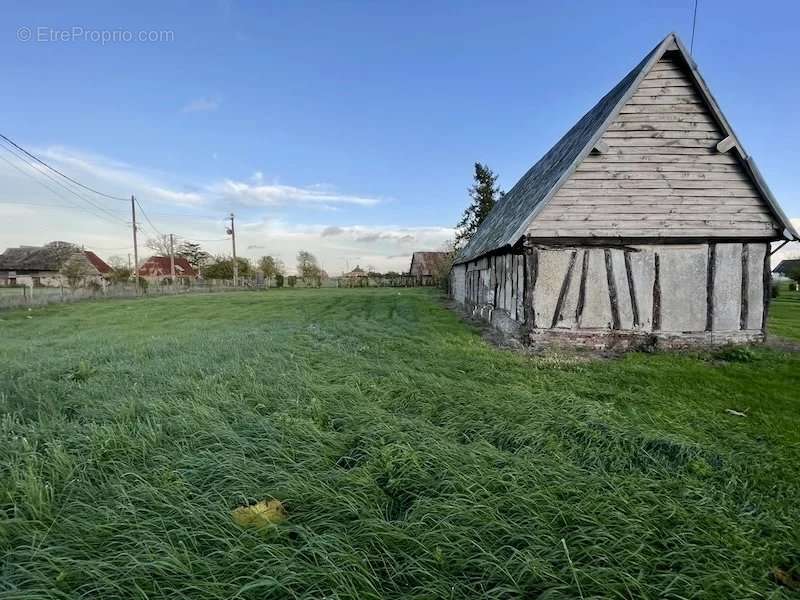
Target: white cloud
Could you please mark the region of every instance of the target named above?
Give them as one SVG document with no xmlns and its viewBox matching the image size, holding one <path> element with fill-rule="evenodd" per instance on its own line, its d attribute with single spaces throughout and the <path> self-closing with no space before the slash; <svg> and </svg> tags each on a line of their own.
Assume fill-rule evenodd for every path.
<svg viewBox="0 0 800 600">
<path fill-rule="evenodd" d="M 181 112 L 185 113 L 206 112 L 211 112 L 217 110 L 221 104 L 221 100 L 218 98 L 203 97 L 192 100 L 182 107 Z"/>
<path fill-rule="evenodd" d="M 99 188 L 124 197 L 129 196 L 133 191 L 141 199 L 164 202 L 183 206 L 188 205 L 201 205 L 208 201 L 199 191 L 176 190 L 159 180 L 163 174 L 153 173 L 126 163 L 58 146 L 51 146 L 35 152 L 43 159 L 72 174 L 80 181 L 86 180 L 86 176 Z"/>
<path fill-rule="evenodd" d="M 373 206 L 379 203 L 380 199 L 376 198 L 338 193 L 327 186 L 298 187 L 287 185 L 262 183 L 263 175 L 258 171 L 253 177 L 255 184 L 227 179 L 213 186 L 209 189 L 229 201 L 252 207 L 298 205 L 315 206 L 319 208 L 332 208 L 338 205 L 353 205 L 366 207 Z"/>
<path fill-rule="evenodd" d="M 454 235 L 454 230 L 450 228 L 434 227 L 408 227 L 404 228 L 352 226 L 347 227 L 329 226 L 322 229 L 320 233 L 321 237 L 326 238 L 338 237 L 360 243 L 370 243 L 378 241 L 390 241 L 400 244 L 415 244 L 434 239 L 438 248 L 445 240 Z"/>
<path fill-rule="evenodd" d="M 278 256 L 293 270 L 298 250 L 307 250 L 315 254 L 330 274 L 338 274 L 358 263 L 382 270 L 406 270 L 413 250 L 435 250 L 454 234 L 452 229 L 442 227 L 350 224 L 332 225 L 323 219 L 314 224 L 290 222 L 264 218 L 265 207 L 296 206 L 325 210 L 335 210 L 345 207 L 368 209 L 380 203 L 380 198 L 339 192 L 331 184 L 318 184 L 302 187 L 267 182 L 264 173 L 256 171 L 244 181 L 229 179 L 195 185 L 178 185 L 173 175 L 61 146 L 32 149 L 36 155 L 77 180 L 109 194 L 125 198 L 134 192 L 157 229 L 165 233 L 175 233 L 180 239 L 197 240 L 212 254 L 229 254 L 230 242 L 224 231 L 224 218 L 233 205 L 237 214 L 237 244 L 244 256 L 255 258 L 267 254 Z M 130 203 L 95 196 L 85 190 L 80 193 L 111 213 L 99 211 L 10 156 L 3 154 L 7 160 L 60 192 L 58 196 L 0 160 L 0 249 L 25 244 L 40 245 L 56 239 L 85 245 L 105 258 L 131 253 Z M 139 219 L 144 229 L 140 235 L 140 258 L 149 255 L 142 243 L 154 234 L 140 214 Z"/>
</svg>

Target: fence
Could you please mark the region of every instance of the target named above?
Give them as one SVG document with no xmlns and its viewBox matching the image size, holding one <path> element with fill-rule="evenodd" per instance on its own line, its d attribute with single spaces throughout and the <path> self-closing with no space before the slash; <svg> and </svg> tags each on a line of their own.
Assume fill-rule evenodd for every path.
<svg viewBox="0 0 800 600">
<path fill-rule="evenodd" d="M 102 287 L 85 287 L 71 288 L 66 286 L 60 287 L 0 286 L 0 309 L 30 306 L 42 306 L 54 303 L 66 303 L 92 299 L 148 297 L 174 295 L 192 293 L 208 293 L 238 290 L 264 289 L 266 285 L 249 282 L 234 288 L 231 282 L 211 280 L 193 282 L 189 285 L 149 285 L 137 291 L 135 283 L 117 283 Z"/>
<path fill-rule="evenodd" d="M 105 286 L 83 287 L 71 288 L 67 286 L 58 287 L 0 286 L 0 309 L 20 307 L 42 306 L 55 303 L 66 303 L 92 299 L 150 297 L 194 293 L 206 293 L 274 288 L 278 287 L 276 280 L 241 279 L 235 288 L 230 280 L 204 280 L 183 284 L 167 285 L 151 283 L 137 291 L 135 283 L 116 283 Z M 349 288 L 402 287 L 427 287 L 439 285 L 437 281 L 430 277 L 403 276 L 388 278 L 361 277 L 357 278 L 338 277 L 305 281 L 301 278 L 287 277 L 283 280 L 282 288 Z"/>
</svg>

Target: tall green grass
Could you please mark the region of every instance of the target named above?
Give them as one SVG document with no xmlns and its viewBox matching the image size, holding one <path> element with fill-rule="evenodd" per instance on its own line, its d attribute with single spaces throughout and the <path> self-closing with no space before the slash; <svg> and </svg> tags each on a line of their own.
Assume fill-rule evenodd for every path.
<svg viewBox="0 0 800 600">
<path fill-rule="evenodd" d="M 424 290 L 292 290 L 93 303 L 0 314 L 0 598 L 255 598 L 791 598 L 769 576 L 771 569 L 800 566 L 800 409 L 800 355 L 761 349 L 741 355 L 631 355 L 611 361 L 552 355 L 527 357 L 493 348 Z M 263 529 L 241 529 L 230 517 L 234 507 L 273 497 L 283 501 L 288 521 Z"/>
<path fill-rule="evenodd" d="M 780 337 L 797 340 L 800 340 L 800 292 L 788 290 L 788 286 L 781 286 L 779 297 L 772 300 L 770 307 L 770 313 L 769 332 Z"/>
</svg>

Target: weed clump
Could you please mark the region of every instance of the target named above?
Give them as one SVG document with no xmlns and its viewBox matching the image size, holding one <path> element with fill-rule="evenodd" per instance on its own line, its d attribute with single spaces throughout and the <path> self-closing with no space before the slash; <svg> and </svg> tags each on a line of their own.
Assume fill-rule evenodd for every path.
<svg viewBox="0 0 800 600">
<path fill-rule="evenodd" d="M 745 346 L 726 346 L 714 352 L 713 355 L 714 359 L 720 361 L 734 363 L 747 363 L 755 361 L 758 357 L 752 348 Z"/>
</svg>

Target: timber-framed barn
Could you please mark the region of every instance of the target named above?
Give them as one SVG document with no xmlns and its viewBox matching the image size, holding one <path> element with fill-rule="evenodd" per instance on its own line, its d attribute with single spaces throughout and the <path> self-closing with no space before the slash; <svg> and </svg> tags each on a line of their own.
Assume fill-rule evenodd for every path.
<svg viewBox="0 0 800 600">
<path fill-rule="evenodd" d="M 770 242 L 800 239 L 717 104 L 688 52 L 675 34 L 670 34 L 548 151 L 495 206 L 465 248 L 458 255 L 450 275 L 451 297 L 474 314 L 530 343 L 562 341 L 592 347 L 655 345 L 670 347 L 763 341 L 770 293 Z"/>
</svg>

